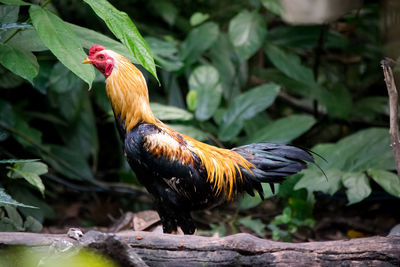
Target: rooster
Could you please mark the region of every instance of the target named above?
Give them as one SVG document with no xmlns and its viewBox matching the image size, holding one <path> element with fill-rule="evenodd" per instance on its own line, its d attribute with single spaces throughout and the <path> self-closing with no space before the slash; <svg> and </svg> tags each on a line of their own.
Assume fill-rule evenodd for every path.
<svg viewBox="0 0 400 267">
<path fill-rule="evenodd" d="M 119 54 L 100 45 L 95 45 L 90 48 L 88 56 L 82 63 L 87 64 L 92 64 L 106 77 L 106 92 L 111 102 L 117 126 L 122 142 L 124 152 L 128 162 L 135 173 L 139 181 L 154 198 L 155 207 L 161 219 L 164 233 L 176 233 L 179 226 L 186 235 L 195 233 L 196 228 L 190 213 L 195 210 L 211 207 L 233 199 L 236 195 L 246 192 L 252 196 L 256 190 L 263 199 L 263 191 L 261 183 L 269 183 L 273 190 L 273 183 L 281 183 L 285 176 L 294 174 L 307 167 L 307 162 L 314 162 L 313 156 L 309 152 L 293 146 L 268 143 L 259 143 L 241 146 L 230 150 L 216 147 L 196 140 L 174 130 L 156 118 L 150 109 L 148 91 L 146 81 L 141 72 L 128 60 Z"/>
</svg>

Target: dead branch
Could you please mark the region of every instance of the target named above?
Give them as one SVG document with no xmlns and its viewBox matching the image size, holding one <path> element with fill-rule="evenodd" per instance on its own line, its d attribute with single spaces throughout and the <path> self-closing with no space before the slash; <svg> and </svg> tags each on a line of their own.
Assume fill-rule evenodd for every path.
<svg viewBox="0 0 400 267">
<path fill-rule="evenodd" d="M 391 58 L 386 58 L 380 62 L 383 69 L 384 79 L 386 84 L 389 97 L 390 122 L 390 128 L 389 132 L 391 141 L 391 144 L 393 151 L 396 164 L 397 173 L 400 180 L 400 141 L 399 137 L 398 114 L 398 94 L 395 83 L 391 66 L 395 63 Z"/>
<path fill-rule="evenodd" d="M 261 239 L 248 234 L 238 234 L 221 238 L 216 238 L 196 236 L 185 236 L 162 234 L 149 232 L 131 231 L 115 234 L 106 234 L 94 231 L 90 231 L 77 241 L 65 235 L 22 233 L 0 233 L 0 244 L 11 245 L 46 246 L 53 245 L 58 242 L 69 242 L 75 246 L 80 246 L 94 248 L 108 255 L 122 266 L 236 266 L 329 266 L 374 266 L 378 265 L 391 266 L 400 266 L 400 236 L 362 238 L 349 240 L 302 243 L 289 243 L 277 242 Z"/>
</svg>

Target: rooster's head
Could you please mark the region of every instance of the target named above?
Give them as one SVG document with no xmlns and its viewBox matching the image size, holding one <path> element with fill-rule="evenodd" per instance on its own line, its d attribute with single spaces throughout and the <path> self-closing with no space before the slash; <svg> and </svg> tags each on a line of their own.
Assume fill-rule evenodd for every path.
<svg viewBox="0 0 400 267">
<path fill-rule="evenodd" d="M 89 53 L 87 58 L 83 60 L 82 64 L 93 64 L 107 79 L 110 74 L 111 74 L 114 68 L 115 59 L 112 55 L 112 51 L 108 50 L 103 46 L 99 45 L 95 45 L 90 48 Z"/>
</svg>

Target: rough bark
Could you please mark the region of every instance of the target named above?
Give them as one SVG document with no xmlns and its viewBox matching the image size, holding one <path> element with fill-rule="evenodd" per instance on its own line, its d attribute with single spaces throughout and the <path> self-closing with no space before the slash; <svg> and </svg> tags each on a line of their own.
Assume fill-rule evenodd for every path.
<svg viewBox="0 0 400 267">
<path fill-rule="evenodd" d="M 390 128 L 389 132 L 396 165 L 397 173 L 400 180 L 400 141 L 399 136 L 398 113 L 398 95 L 393 74 L 391 67 L 395 62 L 391 59 L 387 58 L 381 61 L 381 65 L 383 69 L 385 83 L 386 83 L 389 99 L 390 123 Z"/>
<path fill-rule="evenodd" d="M 277 242 L 261 239 L 248 234 L 238 234 L 221 238 L 217 238 L 194 236 L 179 236 L 136 231 L 114 234 L 107 234 L 91 231 L 78 240 L 71 239 L 66 235 L 38 234 L 28 233 L 0 233 L 0 244 L 9 245 L 48 246 L 60 242 L 69 242 L 75 246 L 80 246 L 93 248 L 107 254 L 122 266 L 255 266 L 339 266 L 400 266 L 400 236 L 362 238 L 349 240 L 302 243 L 289 243 Z"/>
</svg>

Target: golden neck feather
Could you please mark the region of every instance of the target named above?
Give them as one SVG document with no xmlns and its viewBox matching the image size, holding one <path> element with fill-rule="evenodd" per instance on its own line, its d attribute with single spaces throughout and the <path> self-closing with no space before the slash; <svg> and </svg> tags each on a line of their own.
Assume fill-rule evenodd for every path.
<svg viewBox="0 0 400 267">
<path fill-rule="evenodd" d="M 141 122 L 156 123 L 157 121 L 150 108 L 149 101 L 148 91 L 146 82 L 141 72 L 128 60 L 115 52 L 109 50 L 106 52 L 114 57 L 114 67 L 111 74 L 106 81 L 106 91 L 111 102 L 114 112 L 125 124 L 125 128 L 127 132 Z"/>
</svg>

